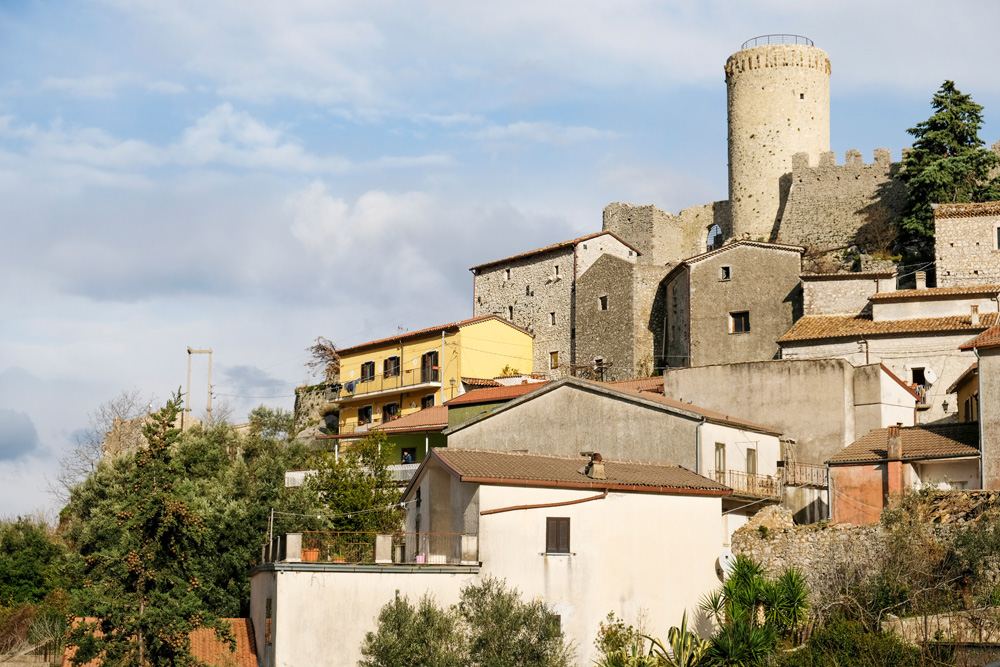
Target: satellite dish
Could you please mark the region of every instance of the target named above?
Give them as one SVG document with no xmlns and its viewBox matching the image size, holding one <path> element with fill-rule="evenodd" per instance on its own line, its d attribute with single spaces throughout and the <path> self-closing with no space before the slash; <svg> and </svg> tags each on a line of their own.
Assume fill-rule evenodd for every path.
<svg viewBox="0 0 1000 667">
<path fill-rule="evenodd" d="M 936 374 L 933 369 L 928 367 L 924 369 L 924 376 L 927 384 L 934 384 L 938 379 Z"/>
<path fill-rule="evenodd" d="M 716 563 L 716 573 L 720 580 L 724 581 L 731 572 L 737 560 L 731 550 L 727 548 L 723 548 L 718 557 Z"/>
</svg>

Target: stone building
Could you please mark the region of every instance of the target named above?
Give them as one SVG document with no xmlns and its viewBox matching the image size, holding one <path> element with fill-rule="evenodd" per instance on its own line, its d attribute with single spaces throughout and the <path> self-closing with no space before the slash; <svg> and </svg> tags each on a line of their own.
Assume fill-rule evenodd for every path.
<svg viewBox="0 0 1000 667">
<path fill-rule="evenodd" d="M 935 256 L 937 272 L 937 285 L 947 287 L 983 284 L 1000 285 L 1000 201 L 987 203 L 949 204 L 938 205 L 934 209 L 935 231 Z"/>
<path fill-rule="evenodd" d="M 576 335 L 576 288 L 579 278 L 602 256 L 610 255 L 630 264 L 636 264 L 640 251 L 613 233 L 605 231 L 471 267 L 474 278 L 474 317 L 494 314 L 527 330 L 534 335 L 533 373 L 553 378 L 569 375 L 575 360 L 574 340 Z M 532 369 L 517 369 L 525 372 Z"/>
<path fill-rule="evenodd" d="M 680 367 L 774 359 L 779 351 L 776 341 L 801 314 L 799 279 L 802 247 L 747 241 L 738 241 L 687 259 L 673 268 L 664 279 L 666 307 L 665 338 L 660 347 L 660 366 Z"/>
<path fill-rule="evenodd" d="M 962 351 L 970 351 L 974 353 L 978 363 L 977 394 L 976 399 L 979 408 L 978 421 L 980 439 L 982 484 L 982 488 L 988 491 L 1000 491 L 1000 327 L 994 326 L 962 346 Z"/>
</svg>

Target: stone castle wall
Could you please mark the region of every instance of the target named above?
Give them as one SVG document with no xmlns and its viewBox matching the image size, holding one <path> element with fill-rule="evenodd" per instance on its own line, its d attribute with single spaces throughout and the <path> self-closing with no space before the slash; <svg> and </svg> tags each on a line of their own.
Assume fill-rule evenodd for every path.
<svg viewBox="0 0 1000 667">
<path fill-rule="evenodd" d="M 704 205 L 685 208 L 675 215 L 651 205 L 636 206 L 630 203 L 612 203 L 605 207 L 603 214 L 603 230 L 614 233 L 640 250 L 639 264 L 663 266 L 705 252 L 710 229 L 717 224 L 723 236 L 717 242 L 730 237 L 732 228 L 729 201 L 720 201 Z"/>
<path fill-rule="evenodd" d="M 821 315 L 857 315 L 868 307 L 868 298 L 877 293 L 895 290 L 895 276 L 893 271 L 882 274 L 853 274 L 849 273 L 820 276 L 802 276 L 803 298 L 803 316 Z"/>
<path fill-rule="evenodd" d="M 793 155 L 803 151 L 814 156 L 829 150 L 830 127 L 829 58 L 824 51 L 813 46 L 797 44 L 779 44 L 744 49 L 729 57 L 725 66 L 728 105 L 729 199 L 732 207 L 733 237 L 767 241 L 775 238 L 776 225 L 782 218 L 781 205 L 788 190 Z"/>
<path fill-rule="evenodd" d="M 809 154 L 801 153 L 794 155 L 791 172 L 791 184 L 777 236 L 780 242 L 802 245 L 815 250 L 842 248 L 861 242 L 867 251 L 887 250 L 892 234 L 884 227 L 899 218 L 905 205 L 906 187 L 897 177 L 901 164 L 892 162 L 889 149 L 875 149 L 873 163 L 864 165 L 860 151 L 847 151 L 845 165 L 837 165 L 834 152 L 820 154 L 818 166 L 810 166 Z M 886 248 L 873 248 L 884 241 Z"/>
<path fill-rule="evenodd" d="M 937 284 L 941 287 L 981 284 L 1000 284 L 1000 222 L 1000 202 L 941 205 L 935 208 L 935 257 L 937 268 Z"/>
</svg>

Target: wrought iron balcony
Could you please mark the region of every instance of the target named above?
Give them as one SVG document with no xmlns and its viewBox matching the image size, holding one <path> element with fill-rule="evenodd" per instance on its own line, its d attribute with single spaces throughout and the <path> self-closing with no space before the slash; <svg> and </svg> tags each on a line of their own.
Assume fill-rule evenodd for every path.
<svg viewBox="0 0 1000 667">
<path fill-rule="evenodd" d="M 827 488 L 827 466 L 789 462 L 786 461 L 783 469 L 783 481 L 786 486 L 817 488 Z"/>
<path fill-rule="evenodd" d="M 758 498 L 771 498 L 776 500 L 780 498 L 780 483 L 779 478 L 731 470 L 715 472 L 715 480 L 733 489 L 734 495 Z"/>
</svg>

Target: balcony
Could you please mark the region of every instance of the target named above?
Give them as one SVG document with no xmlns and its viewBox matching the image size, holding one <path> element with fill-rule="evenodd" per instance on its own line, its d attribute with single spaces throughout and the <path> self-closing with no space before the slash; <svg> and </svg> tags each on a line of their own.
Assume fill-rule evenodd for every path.
<svg viewBox="0 0 1000 667">
<path fill-rule="evenodd" d="M 262 563 L 317 563 L 390 566 L 395 565 L 479 565 L 478 535 L 463 533 L 409 533 L 403 532 L 384 534 L 361 532 L 306 532 L 280 535 L 262 548 Z"/>
<path fill-rule="evenodd" d="M 350 401 L 361 398 L 368 398 L 382 394 L 390 394 L 405 390 L 418 389 L 422 387 L 431 388 L 441 388 L 441 372 L 436 366 L 432 368 L 418 368 L 406 369 L 395 375 L 377 374 L 373 376 L 344 382 L 333 400 Z"/>
<path fill-rule="evenodd" d="M 783 471 L 783 482 L 786 486 L 822 489 L 827 488 L 827 469 L 825 466 L 809 464 L 795 463 L 785 461 Z"/>
<path fill-rule="evenodd" d="M 392 480 L 401 485 L 404 485 L 410 481 L 419 467 L 420 463 L 411 463 L 409 464 L 394 464 L 386 466 Z"/>
<path fill-rule="evenodd" d="M 734 495 L 738 496 L 755 498 L 780 499 L 780 480 L 776 477 L 772 477 L 730 470 L 728 471 L 716 471 L 714 477 L 716 481 L 733 489 Z"/>
</svg>

